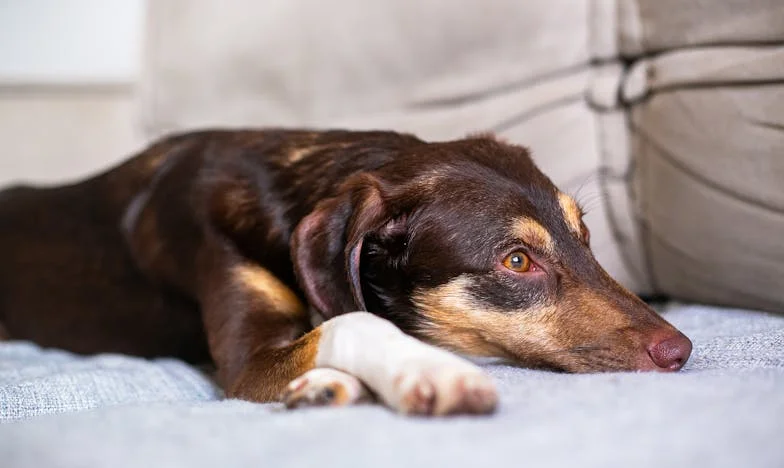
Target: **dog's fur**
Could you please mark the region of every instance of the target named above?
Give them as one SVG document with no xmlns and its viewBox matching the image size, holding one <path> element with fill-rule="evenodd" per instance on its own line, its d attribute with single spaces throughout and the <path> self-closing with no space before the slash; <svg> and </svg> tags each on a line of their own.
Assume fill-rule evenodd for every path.
<svg viewBox="0 0 784 468">
<path fill-rule="evenodd" d="M 349 403 L 368 397 L 364 384 L 389 404 L 404 411 L 427 413 L 484 412 L 496 405 L 492 385 L 472 364 L 409 337 L 467 355 L 499 357 L 524 365 L 573 371 L 676 370 L 689 355 L 689 341 L 635 296 L 613 281 L 593 258 L 580 207 L 535 167 L 526 150 L 485 135 L 436 144 L 392 132 L 246 130 L 191 133 L 165 138 L 116 168 L 78 184 L 51 188 L 15 187 L 0 193 L 0 324 L 8 336 L 83 353 L 116 352 L 146 356 L 175 356 L 194 362 L 213 360 L 227 395 L 258 401 L 275 400 L 291 381 L 285 397 L 290 404 Z M 512 271 L 503 263 L 512 251 L 524 253 L 534 265 L 527 271 Z M 365 309 L 375 315 L 347 313 Z"/>
</svg>

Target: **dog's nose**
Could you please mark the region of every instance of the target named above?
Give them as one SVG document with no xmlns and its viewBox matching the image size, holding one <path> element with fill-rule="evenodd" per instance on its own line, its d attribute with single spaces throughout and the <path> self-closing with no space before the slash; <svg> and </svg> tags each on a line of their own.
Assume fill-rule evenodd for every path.
<svg viewBox="0 0 784 468">
<path fill-rule="evenodd" d="M 684 335 L 679 333 L 676 335 L 667 337 L 660 341 L 652 343 L 647 349 L 649 355 L 652 360 L 661 370 L 668 371 L 676 371 L 682 368 L 690 356 L 692 349 L 692 342 Z"/>
</svg>

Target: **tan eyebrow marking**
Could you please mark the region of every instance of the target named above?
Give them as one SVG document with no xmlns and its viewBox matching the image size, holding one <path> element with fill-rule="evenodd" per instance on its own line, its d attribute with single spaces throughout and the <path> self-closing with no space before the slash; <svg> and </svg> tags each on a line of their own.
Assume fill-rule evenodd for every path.
<svg viewBox="0 0 784 468">
<path fill-rule="evenodd" d="M 558 194 L 558 200 L 562 210 L 566 223 L 573 232 L 580 234 L 582 230 L 582 222 L 581 224 L 582 213 L 576 201 L 570 196 L 562 192 Z"/>
<path fill-rule="evenodd" d="M 512 229 L 514 235 L 531 246 L 536 247 L 548 253 L 554 252 L 554 242 L 550 233 L 538 222 L 528 217 L 519 217 L 514 220 Z"/>
</svg>

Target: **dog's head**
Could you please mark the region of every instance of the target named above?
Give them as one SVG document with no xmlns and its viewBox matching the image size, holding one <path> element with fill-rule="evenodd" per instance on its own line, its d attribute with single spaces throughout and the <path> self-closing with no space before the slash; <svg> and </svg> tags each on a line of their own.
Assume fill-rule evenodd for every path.
<svg viewBox="0 0 784 468">
<path fill-rule="evenodd" d="M 554 368 L 575 372 L 622 370 L 679 370 L 691 353 L 691 342 L 638 298 L 614 281 L 595 260 L 589 245 L 589 231 L 582 219 L 582 210 L 572 197 L 560 191 L 537 169 L 524 148 L 505 144 L 487 136 L 451 142 L 427 144 L 403 153 L 376 171 L 354 175 L 335 196 L 322 202 L 296 228 L 292 245 L 296 271 L 312 305 L 326 317 L 357 309 L 367 309 L 389 319 L 408 332 L 424 340 L 464 354 L 506 358 L 525 366 Z"/>
</svg>

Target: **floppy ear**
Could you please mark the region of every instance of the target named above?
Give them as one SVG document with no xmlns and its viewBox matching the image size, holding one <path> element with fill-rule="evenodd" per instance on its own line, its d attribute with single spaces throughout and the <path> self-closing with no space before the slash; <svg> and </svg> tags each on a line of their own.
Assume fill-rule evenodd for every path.
<svg viewBox="0 0 784 468">
<path fill-rule="evenodd" d="M 298 224 L 292 236 L 292 257 L 296 274 L 310 304 L 318 310 L 327 319 L 346 312 L 366 309 L 361 288 L 360 259 L 364 238 L 384 223 L 387 215 L 379 180 L 368 174 L 363 174 L 351 179 L 344 184 L 335 197 L 323 201 Z"/>
</svg>

